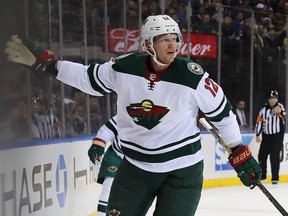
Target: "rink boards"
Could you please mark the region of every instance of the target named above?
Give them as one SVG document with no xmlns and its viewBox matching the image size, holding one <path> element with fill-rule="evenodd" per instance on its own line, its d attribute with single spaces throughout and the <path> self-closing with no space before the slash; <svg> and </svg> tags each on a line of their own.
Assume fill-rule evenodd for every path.
<svg viewBox="0 0 288 216">
<path fill-rule="evenodd" d="M 63 216 L 96 216 L 96 209 L 101 186 L 95 182 L 93 167 L 88 158 L 87 152 L 91 144 L 92 137 L 82 137 L 79 138 L 55 140 L 43 140 L 5 145 L 0 145 L 0 216 L 24 216 L 28 215 L 37 216 L 48 216 L 52 215 Z M 205 160 L 204 177 L 204 187 L 210 187 L 234 185 L 241 184 L 237 177 L 235 172 L 227 162 L 228 155 L 209 133 L 204 133 L 202 136 L 202 146 L 204 153 Z M 280 170 L 280 181 L 288 182 L 288 155 L 288 137 L 285 133 L 284 144 L 284 152 L 281 163 Z M 255 133 L 246 133 L 242 135 L 244 144 L 249 145 L 253 153 L 257 157 L 259 144 L 255 142 Z M 270 175 L 270 166 L 268 166 L 268 175 Z"/>
</svg>

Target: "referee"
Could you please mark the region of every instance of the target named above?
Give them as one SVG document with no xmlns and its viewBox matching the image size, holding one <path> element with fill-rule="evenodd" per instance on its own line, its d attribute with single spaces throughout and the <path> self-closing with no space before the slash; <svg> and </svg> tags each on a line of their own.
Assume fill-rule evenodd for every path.
<svg viewBox="0 0 288 216">
<path fill-rule="evenodd" d="M 262 169 L 262 180 L 266 179 L 267 175 L 267 160 L 269 154 L 270 156 L 271 167 L 272 177 L 272 184 L 277 185 L 279 180 L 280 157 L 280 153 L 283 145 L 283 141 L 285 129 L 285 116 L 286 114 L 284 106 L 278 101 L 278 93 L 276 90 L 272 90 L 269 95 L 266 104 L 261 108 L 257 118 L 255 129 L 256 133 L 256 142 L 260 143 L 261 142 L 258 156 L 258 160 Z M 262 142 L 260 137 L 262 133 Z"/>
</svg>

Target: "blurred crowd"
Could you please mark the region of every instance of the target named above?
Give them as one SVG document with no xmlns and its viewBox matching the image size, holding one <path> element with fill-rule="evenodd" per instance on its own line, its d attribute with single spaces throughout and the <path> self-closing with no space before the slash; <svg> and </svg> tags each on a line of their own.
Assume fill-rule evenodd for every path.
<svg viewBox="0 0 288 216">
<path fill-rule="evenodd" d="M 134 28 L 138 29 L 145 18 L 150 15 L 161 14 L 167 14 L 177 21 L 183 32 L 189 30 L 194 33 L 209 34 L 217 34 L 219 31 L 219 24 L 221 23 L 223 37 L 238 40 L 245 39 L 253 25 L 255 35 L 257 41 L 255 46 L 283 46 L 286 35 L 286 17 L 288 14 L 288 2 L 284 0 L 190 0 L 150 0 L 126 0 L 126 7 L 123 5 L 125 1 L 119 0 L 107 0 L 107 6 L 108 24 L 110 28 L 119 27 Z M 103 40 L 104 30 L 104 24 L 105 9 L 104 1 L 86 0 L 86 6 L 84 11 L 82 1 L 78 0 L 62 0 L 62 22 L 65 23 L 63 31 L 63 40 L 68 43 L 83 41 L 83 19 L 86 14 L 88 42 L 92 44 Z M 41 1 L 31 1 L 30 6 L 34 12 L 31 18 L 34 29 L 34 37 L 44 40 L 51 36 L 58 40 L 59 36 L 58 29 L 59 22 L 58 1 L 51 1 L 50 8 L 51 12 L 50 17 L 47 12 L 47 1 L 39 0 Z M 43 29 L 43 25 L 47 25 L 49 18 L 52 33 L 47 32 L 48 28 Z M 252 18 L 252 13 L 254 13 L 254 21 Z M 44 31 L 38 31 L 41 27 Z M 271 38 L 268 41 L 267 37 Z"/>
<path fill-rule="evenodd" d="M 287 27 L 288 1 L 284 0 L 190 0 L 128 0 L 107 0 L 107 10 L 105 12 L 105 0 L 86 0 L 85 8 L 82 0 L 62 0 L 63 43 L 67 48 L 71 44 L 83 43 L 83 38 L 87 37 L 87 46 L 96 46 L 105 49 L 105 26 L 104 17 L 107 12 L 108 19 L 107 24 L 109 28 L 116 28 L 139 29 L 143 20 L 149 15 L 168 14 L 179 23 L 182 32 L 190 32 L 196 34 L 221 34 L 221 85 L 234 105 L 239 98 L 244 98 L 249 108 L 249 85 L 251 64 L 250 60 L 251 44 L 256 54 L 253 58 L 254 68 L 255 89 L 261 92 L 264 84 L 269 90 L 283 82 L 285 59 L 284 51 L 287 45 Z M 0 89 L 1 95 L 0 120 L 0 142 L 7 142 L 13 140 L 42 139 L 89 135 L 95 133 L 100 126 L 108 119 L 107 108 L 108 106 L 112 115 L 116 114 L 115 95 L 110 96 L 109 103 L 106 98 L 89 97 L 72 88 L 65 87 L 65 97 L 61 96 L 61 85 L 54 78 L 34 82 L 32 77 L 28 77 L 33 81 L 27 82 L 27 68 L 13 65 L 5 68 L 6 72 L 0 74 L 1 85 Z M 59 41 L 59 1 L 51 0 L 49 6 L 46 0 L 28 1 L 28 32 L 31 37 L 40 41 L 52 42 Z M 210 74 L 213 79 L 217 81 L 217 59 L 191 59 L 199 62 Z M 79 62 L 84 61 L 83 56 L 79 53 Z M 264 101 L 260 97 L 258 101 Z M 122 53 L 112 53 L 118 55 Z M 30 92 L 28 96 L 25 92 Z M 108 59 L 99 59 L 103 61 Z"/>
<path fill-rule="evenodd" d="M 141 0 L 141 8 L 138 0 L 127 0 L 125 8 L 123 0 L 107 0 L 108 8 L 107 7 L 108 23 L 109 27 L 114 27 L 139 28 L 142 22 L 147 16 L 164 13 L 169 15 L 178 22 L 183 32 L 189 30 L 194 33 L 209 34 L 217 34 L 219 31 L 219 24 L 221 23 L 223 37 L 238 40 L 245 39 L 245 34 L 249 34 L 251 26 L 254 26 L 255 36 L 259 37 L 255 46 L 283 46 L 286 35 L 286 17 L 288 14 L 288 3 L 284 0 L 191 0 L 190 2 L 187 0 Z M 83 9 L 79 0 L 72 1 L 63 1 L 63 22 L 70 24 L 65 26 L 64 34 L 64 40 L 70 42 L 83 40 L 83 26 L 79 25 L 79 18 L 83 17 Z M 87 0 L 86 7 L 86 14 L 88 37 L 95 35 L 95 31 L 103 31 L 104 24 L 103 20 L 104 14 L 104 1 Z M 57 12 L 52 17 L 52 23 L 58 23 Z M 254 13 L 254 20 L 252 20 L 252 13 Z M 42 32 L 47 38 L 47 34 Z"/>
<path fill-rule="evenodd" d="M 48 88 L 43 84 L 44 80 L 40 81 L 40 84 L 33 87 L 31 91 L 31 100 L 27 101 L 26 89 L 22 86 L 21 79 L 13 83 L 18 86 L 18 90 L 22 90 L 19 95 L 18 93 L 12 94 L 11 88 L 4 85 L 1 86 L 0 89 L 5 89 L 9 91 L 4 97 L 1 97 L 0 122 L 0 143 L 4 142 L 19 141 L 34 139 L 48 139 L 65 137 L 86 136 L 91 134 L 95 134 L 100 127 L 107 119 L 106 108 L 107 107 L 106 98 L 90 97 L 83 93 L 75 89 L 69 88 L 65 90 L 67 96 L 61 99 L 61 91 L 59 87 L 60 83 L 54 78 L 48 78 L 54 83 L 51 85 L 57 85 L 53 93 L 49 92 Z M 20 74 L 14 71 L 10 71 L 10 79 L 14 78 L 11 75 L 15 75 Z M 115 108 L 113 105 L 110 110 L 115 114 L 116 112 Z M 115 104 L 115 95 L 113 95 L 113 104 Z M 91 121 L 91 126 L 87 126 Z"/>
</svg>

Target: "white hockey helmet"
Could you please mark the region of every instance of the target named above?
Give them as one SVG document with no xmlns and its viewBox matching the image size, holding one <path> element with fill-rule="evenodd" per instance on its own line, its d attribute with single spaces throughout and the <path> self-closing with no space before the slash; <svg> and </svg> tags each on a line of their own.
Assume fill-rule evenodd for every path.
<svg viewBox="0 0 288 216">
<path fill-rule="evenodd" d="M 160 63 L 157 59 L 156 53 L 154 49 L 153 48 L 153 40 L 155 36 L 167 34 L 177 34 L 178 49 L 176 54 L 174 55 L 176 56 L 183 41 L 182 35 L 178 25 L 170 16 L 166 15 L 157 15 L 155 16 L 151 16 L 147 17 L 143 24 L 141 28 L 141 39 L 142 39 L 141 43 L 147 53 L 148 53 L 152 56 L 154 60 L 158 65 L 164 66 L 167 64 Z M 153 53 L 150 52 L 147 47 L 145 41 L 149 41 L 150 47 L 153 51 Z"/>
</svg>

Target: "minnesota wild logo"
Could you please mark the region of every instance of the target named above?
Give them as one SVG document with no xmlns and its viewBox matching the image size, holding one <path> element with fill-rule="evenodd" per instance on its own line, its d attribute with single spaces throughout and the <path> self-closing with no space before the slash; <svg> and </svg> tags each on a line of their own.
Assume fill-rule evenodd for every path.
<svg viewBox="0 0 288 216">
<path fill-rule="evenodd" d="M 117 167 L 113 166 L 111 166 L 106 169 L 110 172 L 116 172 L 117 171 Z"/>
<path fill-rule="evenodd" d="M 128 113 L 133 119 L 133 121 L 137 124 L 146 128 L 150 130 L 151 129 L 153 128 L 161 122 L 160 120 L 169 112 L 169 108 L 165 107 L 154 105 L 152 101 L 148 100 L 144 100 L 140 103 L 129 104 L 131 106 L 127 106 L 126 109 Z"/>
</svg>

